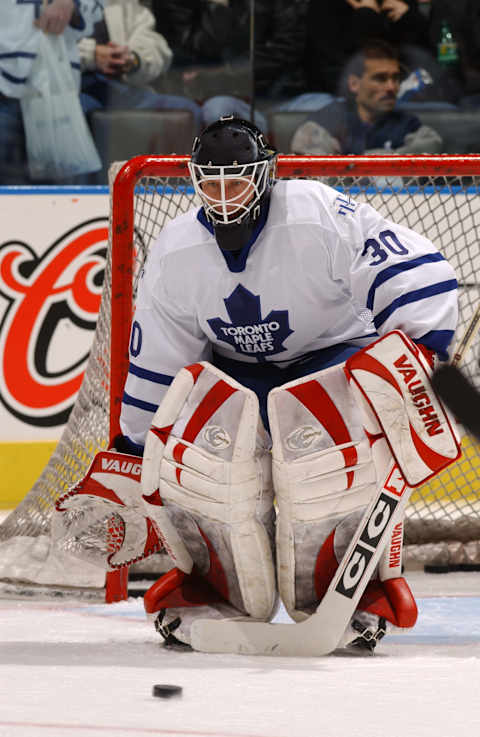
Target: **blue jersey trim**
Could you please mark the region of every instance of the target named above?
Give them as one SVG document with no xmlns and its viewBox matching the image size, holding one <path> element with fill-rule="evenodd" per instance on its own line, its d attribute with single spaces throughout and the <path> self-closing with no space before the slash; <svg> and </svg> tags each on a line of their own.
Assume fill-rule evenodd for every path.
<svg viewBox="0 0 480 737">
<path fill-rule="evenodd" d="M 456 279 L 453 279 L 442 282 L 407 293 L 397 298 L 387 307 L 381 311 L 378 315 L 374 316 L 374 323 L 377 330 L 390 316 L 394 311 L 407 304 L 423 300 L 433 296 L 451 291 L 456 290 L 458 285 Z"/>
<path fill-rule="evenodd" d="M 431 263 L 445 260 L 441 253 L 432 253 L 416 258 L 412 260 L 393 265 L 378 273 L 368 292 L 367 303 L 366 305 L 368 309 L 373 310 L 376 289 L 384 283 L 398 274 L 428 263 Z"/>
<path fill-rule="evenodd" d="M 134 397 L 124 392 L 122 399 L 122 404 L 133 406 L 137 408 L 151 413 L 155 413 L 158 408 L 158 405 L 141 400 Z"/>
<path fill-rule="evenodd" d="M 430 331 L 420 338 L 413 339 L 415 343 L 421 343 L 436 353 L 442 361 L 447 361 L 449 357 L 447 349 L 454 335 L 454 330 L 436 330 L 434 331 Z"/>
<path fill-rule="evenodd" d="M 25 84 L 27 81 L 28 77 L 18 78 L 20 77 L 15 77 L 12 75 L 3 70 L 2 69 L 1 73 L 3 77 L 13 84 Z"/>
<path fill-rule="evenodd" d="M 117 451 L 123 453 L 127 453 L 138 456 L 138 457 L 142 457 L 144 452 L 144 445 L 135 443 L 131 438 L 125 435 L 121 435 L 114 439 L 115 444 L 118 445 Z"/>
<path fill-rule="evenodd" d="M 156 383 L 169 386 L 172 382 L 174 377 L 142 368 L 131 363 L 129 365 L 128 373 L 129 373 L 143 379 Z"/>
<path fill-rule="evenodd" d="M 0 54 L 0 59 L 4 59 L 25 58 L 29 58 L 34 59 L 38 55 L 30 52 L 9 52 L 7 53 Z"/>
</svg>

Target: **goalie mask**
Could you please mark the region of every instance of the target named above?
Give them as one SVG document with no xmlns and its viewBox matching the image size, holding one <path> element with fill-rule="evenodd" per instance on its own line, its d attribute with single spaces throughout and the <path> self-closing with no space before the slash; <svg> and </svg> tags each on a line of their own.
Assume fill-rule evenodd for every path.
<svg viewBox="0 0 480 737">
<path fill-rule="evenodd" d="M 206 216 L 213 226 L 217 243 L 222 249 L 230 251 L 241 249 L 249 240 L 260 217 L 266 210 L 274 179 L 276 159 L 276 151 L 269 146 L 260 130 L 250 122 L 228 115 L 208 126 L 194 142 L 189 168 L 194 188 L 202 203 Z"/>
</svg>

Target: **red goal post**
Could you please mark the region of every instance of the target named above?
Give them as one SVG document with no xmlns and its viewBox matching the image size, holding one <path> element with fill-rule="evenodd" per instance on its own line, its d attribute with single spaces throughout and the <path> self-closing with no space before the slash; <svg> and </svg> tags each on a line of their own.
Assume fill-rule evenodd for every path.
<svg viewBox="0 0 480 737">
<path fill-rule="evenodd" d="M 0 526 L 0 580 L 13 582 L 17 580 L 45 586 L 104 587 L 101 575 L 80 563 L 73 571 L 71 558 L 59 565 L 51 545 L 51 525 L 55 500 L 84 475 L 96 451 L 106 447 L 120 431 L 119 418 L 123 388 L 128 368 L 128 346 L 136 283 L 148 250 L 166 221 L 198 204 L 189 179 L 186 156 L 166 156 L 140 156 L 112 168 L 110 245 L 105 268 L 104 287 L 96 332 L 82 385 L 67 425 L 50 462 L 23 501 Z M 330 157 L 279 156 L 278 177 L 311 178 L 323 181 L 358 200 L 370 202 L 386 216 L 429 237 L 454 266 L 459 283 L 460 319 L 456 339 L 460 339 L 479 302 L 480 288 L 480 156 L 391 156 Z M 480 568 L 480 453 L 477 444 L 467 435 L 463 442 L 464 457 L 429 484 L 415 491 L 406 513 L 406 567 L 434 566 L 438 569 Z M 474 384 L 480 388 L 480 343 L 478 337 L 467 353 L 463 368 Z M 109 574 L 110 600 L 126 595 L 126 575 Z"/>
</svg>

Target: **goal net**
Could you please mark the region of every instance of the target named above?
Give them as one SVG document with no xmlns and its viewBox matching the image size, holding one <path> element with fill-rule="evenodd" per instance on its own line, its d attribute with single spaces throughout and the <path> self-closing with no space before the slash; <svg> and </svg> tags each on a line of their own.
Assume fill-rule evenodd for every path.
<svg viewBox="0 0 480 737">
<path fill-rule="evenodd" d="M 119 412 L 128 363 L 129 332 L 137 281 L 150 248 L 165 223 L 190 208 L 199 206 L 188 178 L 187 157 L 164 157 L 144 156 L 112 167 L 110 246 L 105 267 L 104 290 L 93 344 L 83 382 L 63 435 L 46 468 L 27 496 L 0 526 L 0 579 L 6 583 L 29 582 L 37 586 L 65 586 L 102 589 L 106 581 L 100 569 L 58 551 L 51 542 L 54 501 L 84 475 L 96 451 L 106 448 L 119 431 Z M 336 188 L 342 194 L 370 203 L 384 215 L 427 236 L 454 266 L 459 284 L 460 316 L 456 339 L 460 339 L 477 306 L 480 295 L 480 156 L 409 156 L 319 157 L 279 156 L 278 177 L 318 179 Z M 405 529 L 405 563 L 407 568 L 425 566 L 447 571 L 480 567 L 480 448 L 470 436 L 463 436 L 463 457 L 430 483 L 414 491 L 408 508 Z M 463 369 L 475 385 L 480 388 L 480 341 L 475 339 L 464 360 Z M 162 569 L 165 556 L 157 555 L 145 561 L 150 570 Z M 118 591 L 110 598 L 120 598 Z"/>
</svg>

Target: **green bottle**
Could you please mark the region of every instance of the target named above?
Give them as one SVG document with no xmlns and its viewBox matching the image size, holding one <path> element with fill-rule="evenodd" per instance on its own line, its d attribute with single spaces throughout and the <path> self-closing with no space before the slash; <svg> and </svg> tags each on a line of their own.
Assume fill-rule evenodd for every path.
<svg viewBox="0 0 480 737">
<path fill-rule="evenodd" d="M 450 67 L 458 64 L 459 58 L 458 46 L 455 40 L 448 23 L 444 20 L 441 27 L 440 35 L 440 39 L 437 45 L 437 61 L 444 66 Z"/>
</svg>

